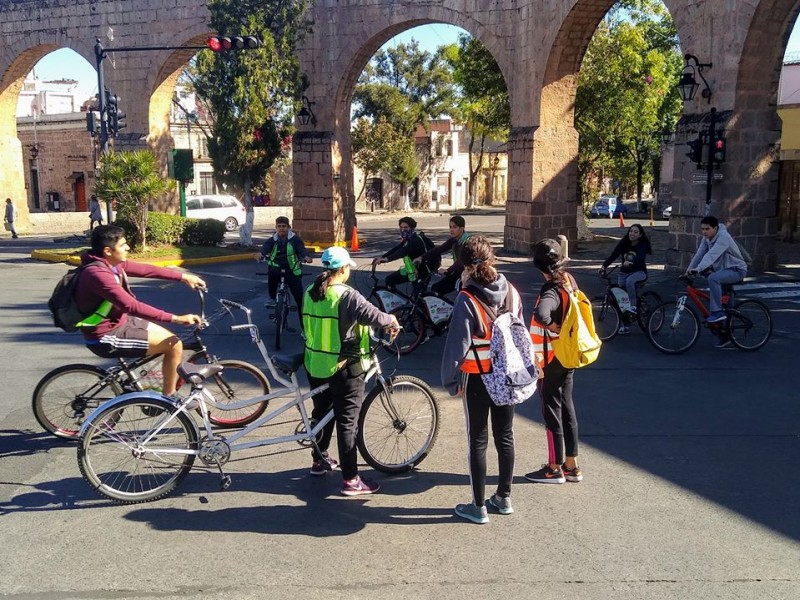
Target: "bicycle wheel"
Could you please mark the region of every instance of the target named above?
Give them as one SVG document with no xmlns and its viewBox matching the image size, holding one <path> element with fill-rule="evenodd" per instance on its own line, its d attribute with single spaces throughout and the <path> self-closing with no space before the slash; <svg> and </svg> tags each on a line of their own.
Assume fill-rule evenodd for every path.
<svg viewBox="0 0 800 600">
<path fill-rule="evenodd" d="M 673 301 L 661 304 L 652 310 L 645 331 L 649 340 L 657 350 L 667 354 L 680 354 L 691 348 L 697 341 L 700 331 L 700 322 L 696 313 L 689 306 Z"/>
<path fill-rule="evenodd" d="M 762 302 L 755 300 L 744 300 L 729 310 L 728 327 L 730 338 L 734 345 L 741 350 L 749 351 L 756 350 L 764 346 L 771 336 L 772 328 L 772 321 L 770 311 Z"/>
<path fill-rule="evenodd" d="M 190 416 L 184 412 L 174 416 L 175 406 L 164 400 L 141 397 L 126 400 L 118 404 L 101 409 L 93 414 L 86 432 L 81 438 L 78 450 L 78 465 L 85 480 L 97 492 L 116 502 L 130 504 L 155 500 L 169 494 L 189 472 L 193 464 L 198 446 L 197 429 Z"/>
<path fill-rule="evenodd" d="M 656 292 L 650 291 L 646 291 L 639 296 L 637 302 L 637 322 L 642 331 L 646 332 L 648 325 L 650 315 L 653 309 L 662 304 L 663 302 L 661 298 Z M 660 328 L 660 324 L 654 323 L 657 328 Z"/>
<path fill-rule="evenodd" d="M 35 418 L 44 429 L 55 436 L 65 439 L 77 439 L 80 428 L 86 416 L 103 403 L 121 394 L 123 390 L 119 380 L 112 378 L 106 381 L 107 372 L 103 369 L 92 365 L 80 364 L 73 364 L 60 367 L 46 374 L 38 383 L 32 396 L 32 407 Z"/>
<path fill-rule="evenodd" d="M 216 403 L 222 406 L 258 396 L 269 394 L 270 388 L 268 380 L 262 371 L 250 364 L 243 361 L 233 360 L 221 360 L 216 363 L 224 367 L 222 372 L 214 376 L 213 381 L 209 380 L 204 383 L 214 397 Z M 265 401 L 230 411 L 209 406 L 209 420 L 214 425 L 225 428 L 242 427 L 258 419 L 266 411 L 270 401 Z"/>
<path fill-rule="evenodd" d="M 410 353 L 420 345 L 424 337 L 426 327 L 425 322 L 421 314 L 410 306 L 404 306 L 393 310 L 390 314 L 393 314 L 402 328 L 395 339 L 395 340 L 387 350 L 393 353 L 399 352 L 400 355 L 405 355 Z"/>
<path fill-rule="evenodd" d="M 286 323 L 285 320 L 288 313 L 288 307 L 286 304 L 286 299 L 283 295 L 279 293 L 276 303 L 274 325 L 275 323 L 275 350 L 277 351 L 281 349 L 281 335 Z"/>
<path fill-rule="evenodd" d="M 439 411 L 438 402 L 429 386 L 420 379 L 409 376 L 396 376 L 387 382 L 388 391 L 380 384 L 371 390 L 365 399 L 360 413 L 357 443 L 362 456 L 371 467 L 386 473 L 401 473 L 409 470 L 424 460 L 435 444 L 439 429 Z"/>
<path fill-rule="evenodd" d="M 610 300 L 608 294 L 596 297 L 591 302 L 596 332 L 601 341 L 605 342 L 613 338 L 618 333 L 620 326 L 620 315 Z"/>
</svg>

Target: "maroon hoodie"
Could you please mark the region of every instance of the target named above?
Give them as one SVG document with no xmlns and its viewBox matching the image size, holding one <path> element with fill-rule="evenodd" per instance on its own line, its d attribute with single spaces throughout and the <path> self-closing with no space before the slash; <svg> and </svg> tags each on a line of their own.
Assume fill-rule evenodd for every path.
<svg viewBox="0 0 800 600">
<path fill-rule="evenodd" d="M 179 281 L 182 276 L 180 271 L 132 261 L 127 261 L 120 264 L 113 270 L 105 258 L 95 256 L 87 252 L 81 258 L 83 266 L 98 260 L 103 264 L 82 270 L 75 294 L 75 299 L 78 309 L 87 314 L 95 310 L 104 299 L 110 301 L 113 307 L 107 318 L 95 327 L 80 328 L 86 340 L 98 340 L 104 335 L 124 324 L 128 314 L 152 321 L 171 322 L 173 315 L 137 300 L 129 288 L 125 275 L 136 277 L 154 278 Z"/>
</svg>

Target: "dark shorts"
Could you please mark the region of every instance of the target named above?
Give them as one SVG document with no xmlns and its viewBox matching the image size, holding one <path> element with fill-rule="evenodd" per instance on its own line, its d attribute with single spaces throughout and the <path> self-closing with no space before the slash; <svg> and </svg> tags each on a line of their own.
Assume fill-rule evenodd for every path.
<svg viewBox="0 0 800 600">
<path fill-rule="evenodd" d="M 129 317 L 123 325 L 105 334 L 95 343 L 86 343 L 87 347 L 96 355 L 103 358 L 139 358 L 147 355 L 149 346 L 147 329 L 149 322 L 137 317 Z"/>
</svg>

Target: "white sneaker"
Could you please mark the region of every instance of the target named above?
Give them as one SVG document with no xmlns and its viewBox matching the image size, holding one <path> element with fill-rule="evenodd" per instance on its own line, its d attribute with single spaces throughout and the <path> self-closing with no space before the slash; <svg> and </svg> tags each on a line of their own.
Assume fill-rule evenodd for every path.
<svg viewBox="0 0 800 600">
<path fill-rule="evenodd" d="M 630 330 L 628 326 L 622 325 L 618 330 L 617 334 L 622 335 L 624 335 L 629 334 Z"/>
</svg>

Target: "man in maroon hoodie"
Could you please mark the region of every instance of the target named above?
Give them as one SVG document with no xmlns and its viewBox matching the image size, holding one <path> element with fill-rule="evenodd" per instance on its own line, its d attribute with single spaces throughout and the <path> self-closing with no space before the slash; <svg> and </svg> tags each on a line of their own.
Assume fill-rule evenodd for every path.
<svg viewBox="0 0 800 600">
<path fill-rule="evenodd" d="M 104 318 L 95 325 L 81 327 L 87 347 L 95 354 L 104 358 L 129 357 L 136 358 L 152 354 L 163 354 L 163 394 L 170 395 L 175 393 L 178 379 L 177 368 L 182 356 L 182 343 L 171 331 L 151 321 L 188 325 L 199 324 L 201 320 L 197 314 L 174 315 L 136 300 L 128 285 L 127 276 L 183 281 L 192 288 L 205 287 L 205 282 L 196 275 L 127 260 L 129 249 L 122 227 L 101 224 L 92 231 L 91 250 L 82 256 L 82 265 L 92 264 L 82 271 L 75 294 L 76 305 L 85 315 L 93 312 L 103 314 Z"/>
</svg>

